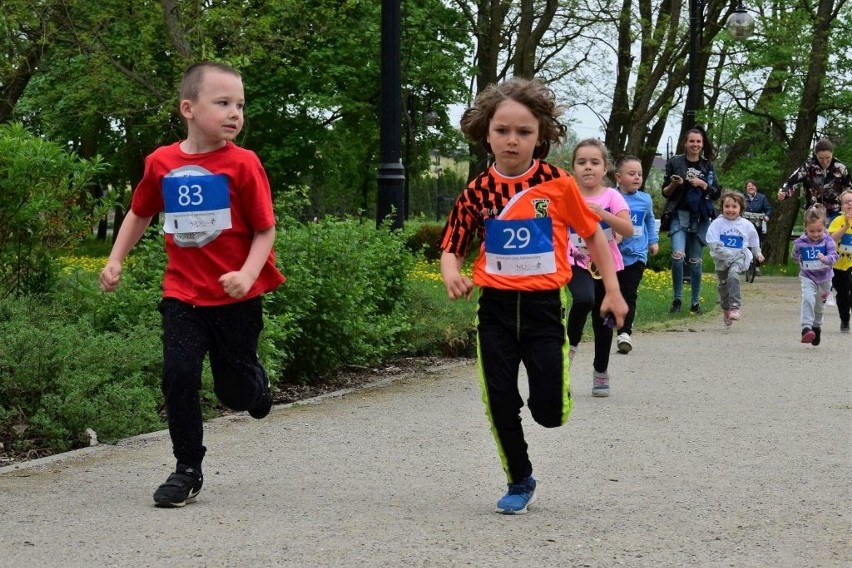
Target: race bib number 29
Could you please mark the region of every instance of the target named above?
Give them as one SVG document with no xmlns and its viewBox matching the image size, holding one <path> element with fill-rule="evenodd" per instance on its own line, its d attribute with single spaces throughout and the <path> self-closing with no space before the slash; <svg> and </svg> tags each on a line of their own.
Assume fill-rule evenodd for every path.
<svg viewBox="0 0 852 568">
<path fill-rule="evenodd" d="M 556 266 L 553 239 L 552 219 L 548 217 L 516 220 L 486 219 L 485 223 L 485 248 L 486 272 L 511 276 L 527 276 L 556 273 Z"/>
<path fill-rule="evenodd" d="M 209 174 L 208 175 L 168 176 L 162 179 L 162 187 L 165 213 L 164 232 L 173 234 L 218 231 L 231 228 L 230 201 L 227 177 L 223 175 Z"/>
</svg>

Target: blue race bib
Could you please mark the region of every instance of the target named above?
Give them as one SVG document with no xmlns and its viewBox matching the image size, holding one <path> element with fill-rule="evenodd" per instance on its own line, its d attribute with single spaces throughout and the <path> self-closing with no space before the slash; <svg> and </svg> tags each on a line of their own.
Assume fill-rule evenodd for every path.
<svg viewBox="0 0 852 568">
<path fill-rule="evenodd" d="M 206 175 L 180 175 L 163 177 L 162 187 L 165 215 L 164 232 L 173 234 L 220 231 L 231 228 L 230 199 L 227 176 L 219 174 L 210 174 Z"/>
<path fill-rule="evenodd" d="M 489 219 L 485 220 L 485 247 L 486 273 L 510 276 L 529 276 L 556 273 L 556 265 L 553 241 L 553 232 L 552 219 L 548 217 L 516 220 Z"/>
<path fill-rule="evenodd" d="M 740 235 L 721 235 L 721 239 L 722 243 L 725 248 L 740 249 L 744 249 L 744 238 Z"/>
</svg>

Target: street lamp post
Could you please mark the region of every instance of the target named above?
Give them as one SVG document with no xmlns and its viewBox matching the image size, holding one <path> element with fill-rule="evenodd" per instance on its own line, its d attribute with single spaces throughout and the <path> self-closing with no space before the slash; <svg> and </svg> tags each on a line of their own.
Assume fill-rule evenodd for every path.
<svg viewBox="0 0 852 568">
<path fill-rule="evenodd" d="M 700 38 L 703 33 L 703 0 L 689 0 L 689 41 L 688 64 L 688 85 L 681 132 L 684 133 L 696 124 L 696 113 L 697 107 L 696 103 L 697 59 L 697 52 Z"/>
<path fill-rule="evenodd" d="M 393 213 L 392 228 L 402 228 L 404 223 L 405 205 L 404 201 L 405 179 L 405 170 L 401 158 L 401 60 L 400 55 L 401 33 L 401 12 L 399 0 L 382 0 L 381 49 L 380 132 L 380 148 L 377 181 L 378 188 L 376 218 L 378 228 Z"/>
<path fill-rule="evenodd" d="M 697 98 L 698 94 L 697 82 L 697 54 L 699 45 L 702 44 L 703 28 L 704 0 L 689 0 L 689 43 L 688 66 L 688 86 L 683 118 L 682 133 L 696 125 Z M 751 36 L 754 30 L 754 20 L 746 11 L 740 0 L 734 12 L 728 19 L 725 26 L 729 34 L 735 39 L 741 41 Z"/>
</svg>

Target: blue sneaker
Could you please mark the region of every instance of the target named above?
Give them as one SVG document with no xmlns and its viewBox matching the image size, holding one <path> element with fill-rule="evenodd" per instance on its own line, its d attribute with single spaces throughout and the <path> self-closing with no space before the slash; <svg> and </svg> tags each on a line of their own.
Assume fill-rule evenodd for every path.
<svg viewBox="0 0 852 568">
<path fill-rule="evenodd" d="M 536 498 L 535 492 L 537 483 L 533 476 L 530 476 L 520 482 L 508 484 L 508 491 L 497 503 L 496 511 L 503 514 L 522 514 L 527 512 L 528 506 L 535 502 Z"/>
</svg>

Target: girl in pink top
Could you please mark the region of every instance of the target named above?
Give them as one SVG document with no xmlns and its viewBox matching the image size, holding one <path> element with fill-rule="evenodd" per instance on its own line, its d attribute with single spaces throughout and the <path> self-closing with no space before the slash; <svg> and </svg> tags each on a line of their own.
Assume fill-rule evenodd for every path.
<svg viewBox="0 0 852 568">
<path fill-rule="evenodd" d="M 590 312 L 595 339 L 595 355 L 593 365 L 593 396 L 602 397 L 609 396 L 609 381 L 608 366 L 613 334 L 612 323 L 600 315 L 600 306 L 605 293 L 604 285 L 588 255 L 585 244 L 576 233 L 570 233 L 571 257 L 570 261 L 574 267 L 574 275 L 568 286 L 573 298 L 568 320 L 569 357 L 572 361 L 582 336 L 583 329 Z M 609 166 L 608 150 L 598 139 L 586 139 L 577 144 L 573 152 L 572 163 L 575 177 L 582 194 L 588 205 L 601 219 L 601 225 L 617 271 L 623 269 L 623 260 L 618 248 L 618 243 L 622 237 L 632 237 L 633 229 L 628 205 L 618 190 L 604 186 L 604 179 Z"/>
</svg>

